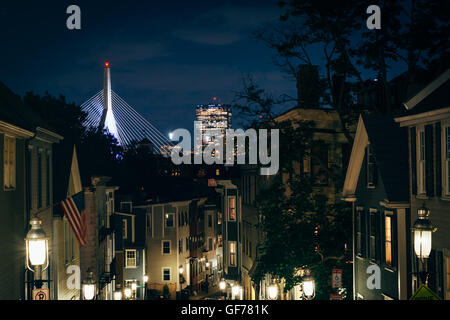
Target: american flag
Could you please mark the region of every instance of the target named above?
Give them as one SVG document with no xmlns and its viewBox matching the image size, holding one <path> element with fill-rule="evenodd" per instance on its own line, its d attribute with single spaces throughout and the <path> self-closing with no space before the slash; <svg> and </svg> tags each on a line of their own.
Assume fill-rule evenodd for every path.
<svg viewBox="0 0 450 320">
<path fill-rule="evenodd" d="M 85 208 L 84 192 L 82 191 L 60 202 L 61 207 L 80 245 L 84 246 L 86 243 L 86 238 L 87 228 Z"/>
</svg>

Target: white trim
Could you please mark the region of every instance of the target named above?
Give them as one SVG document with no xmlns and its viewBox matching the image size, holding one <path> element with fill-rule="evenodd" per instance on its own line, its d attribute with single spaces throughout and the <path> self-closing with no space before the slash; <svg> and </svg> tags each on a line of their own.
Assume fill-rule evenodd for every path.
<svg viewBox="0 0 450 320">
<path fill-rule="evenodd" d="M 34 136 L 34 133 L 30 131 L 21 128 L 8 123 L 0 120 L 0 132 L 8 133 L 21 138 L 30 138 Z"/>
<path fill-rule="evenodd" d="M 162 282 L 171 282 L 172 280 L 172 273 L 171 269 L 173 268 L 169 267 L 162 267 L 161 271 L 162 273 Z M 169 270 L 169 280 L 165 280 L 164 277 L 164 270 Z"/>
<path fill-rule="evenodd" d="M 407 110 L 411 110 L 412 109 L 419 103 L 434 91 L 446 82 L 450 77 L 450 69 L 447 69 L 446 71 L 429 84 L 415 95 L 409 100 L 408 101 L 404 103 L 404 105 Z"/>
<path fill-rule="evenodd" d="M 360 115 L 359 119 L 356 133 L 352 149 L 351 155 L 346 174 L 346 176 L 343 188 L 343 199 L 348 197 L 352 198 L 354 197 L 361 169 L 364 159 L 365 153 L 365 149 L 369 142 L 367 133 L 362 116 Z"/>
<path fill-rule="evenodd" d="M 161 240 L 161 254 L 164 255 L 171 255 L 172 251 L 172 249 L 171 240 Z M 169 242 L 169 253 L 164 253 L 164 242 Z"/>
</svg>

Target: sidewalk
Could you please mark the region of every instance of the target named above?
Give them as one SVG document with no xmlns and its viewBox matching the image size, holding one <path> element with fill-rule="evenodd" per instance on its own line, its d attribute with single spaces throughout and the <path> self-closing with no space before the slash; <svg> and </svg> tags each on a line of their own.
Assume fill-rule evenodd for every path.
<svg viewBox="0 0 450 320">
<path fill-rule="evenodd" d="M 209 287 L 208 293 L 204 292 L 202 292 L 196 295 L 197 296 L 191 295 L 189 298 L 189 300 L 201 300 L 208 297 L 216 296 L 221 292 L 218 285 L 215 286 L 210 288 Z"/>
</svg>

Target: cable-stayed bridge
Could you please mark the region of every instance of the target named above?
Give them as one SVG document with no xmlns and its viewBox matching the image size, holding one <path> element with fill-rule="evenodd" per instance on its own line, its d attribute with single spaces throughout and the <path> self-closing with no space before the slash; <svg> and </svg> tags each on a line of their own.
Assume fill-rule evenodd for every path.
<svg viewBox="0 0 450 320">
<path fill-rule="evenodd" d="M 119 144 L 125 148 L 130 145 L 132 141 L 139 142 L 146 138 L 153 144 L 155 153 L 169 152 L 172 143 L 154 126 L 111 89 L 110 65 L 106 61 L 104 71 L 104 88 L 81 105 L 81 110 L 87 113 L 87 117 L 84 123 L 85 128 L 102 128 L 106 129 L 118 140 Z"/>
</svg>

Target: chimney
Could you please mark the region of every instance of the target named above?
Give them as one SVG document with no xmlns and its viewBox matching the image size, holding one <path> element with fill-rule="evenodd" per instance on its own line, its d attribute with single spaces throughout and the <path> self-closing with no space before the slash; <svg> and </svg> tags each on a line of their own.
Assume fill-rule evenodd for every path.
<svg viewBox="0 0 450 320">
<path fill-rule="evenodd" d="M 305 108 L 319 108 L 320 93 L 320 81 L 319 77 L 318 66 L 314 65 L 305 64 L 299 66 L 297 74 L 297 92 L 298 106 Z"/>
</svg>

